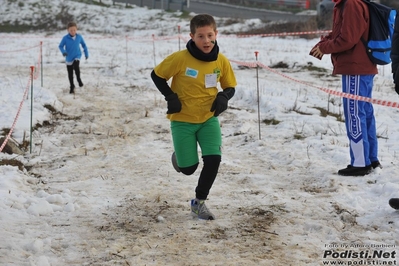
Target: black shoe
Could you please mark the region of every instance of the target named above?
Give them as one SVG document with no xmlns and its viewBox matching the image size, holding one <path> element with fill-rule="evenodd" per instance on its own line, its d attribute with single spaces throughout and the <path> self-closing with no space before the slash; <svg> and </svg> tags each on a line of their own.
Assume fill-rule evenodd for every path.
<svg viewBox="0 0 399 266">
<path fill-rule="evenodd" d="M 70 88 L 70 92 L 68 93 L 73 94 L 74 93 L 74 89 L 75 87 L 73 84 Z"/>
<path fill-rule="evenodd" d="M 389 205 L 394 209 L 399 209 L 399 198 L 391 198 L 389 201 Z"/>
<path fill-rule="evenodd" d="M 378 167 L 382 169 L 382 166 L 379 161 L 374 161 L 376 162 L 371 162 L 371 165 L 373 169 L 377 168 Z"/>
<path fill-rule="evenodd" d="M 343 169 L 341 169 L 338 171 L 338 175 L 347 176 L 362 176 L 366 175 L 370 173 L 372 169 L 372 165 L 369 165 L 365 167 L 355 167 L 351 165 L 348 165 L 347 168 Z"/>
<path fill-rule="evenodd" d="M 79 85 L 79 87 L 83 87 L 84 85 L 80 80 Z"/>
</svg>

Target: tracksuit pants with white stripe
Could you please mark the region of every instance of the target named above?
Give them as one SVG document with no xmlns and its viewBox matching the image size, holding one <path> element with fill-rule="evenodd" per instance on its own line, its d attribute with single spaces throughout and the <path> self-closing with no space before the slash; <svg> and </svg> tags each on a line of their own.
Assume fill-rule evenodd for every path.
<svg viewBox="0 0 399 266">
<path fill-rule="evenodd" d="M 364 167 L 369 165 L 373 162 L 378 161 L 378 144 L 376 132 L 376 127 L 373 107 L 372 103 L 353 99 L 343 98 L 343 105 L 347 135 L 349 139 L 350 156 L 351 160 L 351 165 L 355 167 Z M 342 88 L 345 93 L 371 98 L 372 96 L 373 81 L 374 75 L 342 75 Z"/>
</svg>

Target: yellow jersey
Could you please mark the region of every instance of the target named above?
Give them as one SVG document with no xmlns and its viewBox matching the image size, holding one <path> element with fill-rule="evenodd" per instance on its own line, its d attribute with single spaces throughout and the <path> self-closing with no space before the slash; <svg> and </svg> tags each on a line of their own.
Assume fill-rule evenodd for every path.
<svg viewBox="0 0 399 266">
<path fill-rule="evenodd" d="M 235 88 L 237 84 L 235 76 L 229 60 L 221 53 L 218 54 L 217 60 L 208 62 L 199 60 L 193 57 L 187 49 L 173 53 L 167 57 L 158 65 L 154 69 L 155 75 L 168 81 L 172 77 L 171 86 L 172 91 L 177 94 L 182 106 L 180 113 L 168 114 L 166 117 L 172 121 L 176 121 L 192 123 L 203 123 L 213 116 L 213 112 L 210 111 L 212 104 L 215 99 L 218 92 L 218 82 L 221 89 L 230 88 Z"/>
</svg>

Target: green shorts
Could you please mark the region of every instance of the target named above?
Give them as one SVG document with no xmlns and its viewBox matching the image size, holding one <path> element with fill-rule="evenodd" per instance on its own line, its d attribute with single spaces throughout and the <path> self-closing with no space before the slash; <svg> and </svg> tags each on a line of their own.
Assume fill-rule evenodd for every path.
<svg viewBox="0 0 399 266">
<path fill-rule="evenodd" d="M 204 122 L 205 123 L 196 124 L 184 122 L 172 121 L 171 124 L 171 130 L 174 148 L 178 166 L 181 167 L 188 167 L 196 164 L 199 162 L 198 151 L 198 144 L 201 149 L 202 156 L 211 155 L 222 155 L 221 148 L 222 143 L 221 136 L 221 131 L 219 121 L 217 117 L 213 117 Z"/>
</svg>

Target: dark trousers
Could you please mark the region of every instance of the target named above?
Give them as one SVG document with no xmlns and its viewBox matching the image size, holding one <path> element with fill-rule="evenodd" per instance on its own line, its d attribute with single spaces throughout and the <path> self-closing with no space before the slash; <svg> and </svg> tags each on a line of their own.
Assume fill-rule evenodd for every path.
<svg viewBox="0 0 399 266">
<path fill-rule="evenodd" d="M 70 87 L 71 89 L 75 88 L 73 74 L 74 70 L 75 72 L 75 73 L 77 80 L 79 84 L 79 86 L 83 86 L 81 85 L 83 84 L 80 77 L 80 69 L 79 64 L 80 66 L 80 61 L 75 59 L 72 65 L 67 65 L 68 77 L 70 83 Z"/>
<path fill-rule="evenodd" d="M 196 198 L 201 200 L 203 199 L 207 199 L 207 197 L 214 182 L 218 173 L 219 166 L 221 161 L 221 156 L 219 155 L 209 155 L 207 156 L 203 156 L 203 160 L 204 164 L 198 182 L 198 184 L 195 190 L 196 194 Z"/>
<path fill-rule="evenodd" d="M 197 199 L 204 200 L 206 199 L 215 180 L 217 175 L 221 160 L 221 155 L 208 155 L 203 157 L 203 168 L 200 175 L 197 186 L 195 190 Z M 198 163 L 190 167 L 180 168 L 181 172 L 186 175 L 190 175 L 194 173 L 198 167 Z"/>
</svg>

